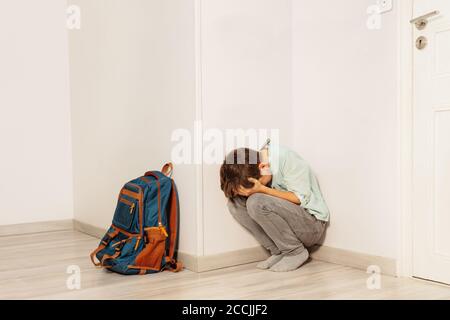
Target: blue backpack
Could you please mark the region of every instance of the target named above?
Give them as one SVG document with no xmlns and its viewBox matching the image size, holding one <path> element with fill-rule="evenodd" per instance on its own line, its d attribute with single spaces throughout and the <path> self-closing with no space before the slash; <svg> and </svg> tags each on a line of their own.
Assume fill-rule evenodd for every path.
<svg viewBox="0 0 450 320">
<path fill-rule="evenodd" d="M 112 224 L 102 239 L 97 249 L 91 253 L 91 259 L 95 266 L 101 267 L 125 275 L 131 275 L 153 273 L 168 270 L 176 272 L 182 269 L 182 263 L 176 261 L 178 243 L 179 209 L 178 195 L 175 183 L 171 176 L 173 168 L 172 164 L 168 163 L 159 171 L 150 171 L 143 176 L 126 183 L 120 192 Z"/>
</svg>

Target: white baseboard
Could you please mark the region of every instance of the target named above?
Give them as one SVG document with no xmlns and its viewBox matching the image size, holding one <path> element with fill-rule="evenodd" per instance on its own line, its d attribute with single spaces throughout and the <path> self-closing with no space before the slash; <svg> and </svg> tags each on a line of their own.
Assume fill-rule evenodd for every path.
<svg viewBox="0 0 450 320">
<path fill-rule="evenodd" d="M 6 225 L 0 226 L 0 237 L 29 234 L 48 232 L 60 231 L 73 230 L 74 228 L 73 219 L 69 219 L 67 220 L 50 221 L 27 223 L 10 225 Z"/>
<path fill-rule="evenodd" d="M 80 232 L 94 237 L 100 239 L 104 236 L 107 231 L 106 227 L 105 229 L 98 227 L 76 220 L 75 219 L 73 223 L 74 225 L 74 229 Z"/>
<path fill-rule="evenodd" d="M 396 260 L 392 258 L 370 255 L 366 254 L 342 249 L 325 246 L 318 246 L 311 250 L 311 258 L 322 261 L 347 266 L 366 271 L 369 266 L 378 266 L 380 269 L 382 274 L 386 275 L 395 276 L 397 275 Z"/>
<path fill-rule="evenodd" d="M 188 269 L 194 272 L 203 272 L 245 264 L 262 261 L 268 257 L 267 251 L 261 247 L 255 247 L 241 250 L 206 256 L 196 256 L 188 253 L 178 252 L 178 259 L 183 262 L 184 266 Z M 368 266 L 375 265 L 381 268 L 381 274 L 396 276 L 396 260 L 391 258 L 376 256 L 325 246 L 318 246 L 311 250 L 311 258 L 322 261 L 360 269 L 366 271 Z M 73 225 L 76 230 L 95 237 L 100 238 L 105 234 L 106 230 L 75 220 Z"/>
<path fill-rule="evenodd" d="M 197 257 L 193 255 L 180 252 L 179 255 L 180 260 L 183 261 L 187 269 L 197 272 L 204 272 L 228 267 L 262 261 L 268 257 L 267 251 L 261 247 L 256 247 L 214 255 L 204 256 Z M 396 260 L 391 258 L 381 257 L 335 248 L 324 246 L 319 246 L 312 249 L 311 258 L 317 260 L 347 266 L 366 271 L 368 267 L 373 265 L 378 266 L 384 275 L 396 276 Z"/>
<path fill-rule="evenodd" d="M 181 252 L 178 253 L 179 260 L 182 261 L 186 268 L 195 272 L 203 272 L 215 270 L 239 265 L 257 262 L 264 260 L 269 256 L 266 250 L 261 247 L 256 247 L 218 254 L 205 256 L 197 256 Z"/>
</svg>

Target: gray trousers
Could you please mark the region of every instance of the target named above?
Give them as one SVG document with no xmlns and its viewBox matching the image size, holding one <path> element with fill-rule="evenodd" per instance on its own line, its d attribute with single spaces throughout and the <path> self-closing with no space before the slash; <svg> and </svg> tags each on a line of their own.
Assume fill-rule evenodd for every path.
<svg viewBox="0 0 450 320">
<path fill-rule="evenodd" d="M 286 255 L 296 255 L 305 250 L 305 247 L 310 247 L 316 244 L 321 238 L 326 226 L 326 222 L 319 220 L 314 216 L 300 206 L 279 198 L 259 193 L 251 195 L 248 199 L 237 198 L 233 201 L 228 201 L 228 208 L 232 216 L 255 237 L 257 241 L 273 255 L 283 254 Z"/>
</svg>

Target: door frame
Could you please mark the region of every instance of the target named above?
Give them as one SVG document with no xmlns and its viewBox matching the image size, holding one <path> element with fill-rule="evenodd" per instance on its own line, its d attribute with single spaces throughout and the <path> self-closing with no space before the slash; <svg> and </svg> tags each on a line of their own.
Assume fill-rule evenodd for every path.
<svg viewBox="0 0 450 320">
<path fill-rule="evenodd" d="M 400 196 L 400 212 L 398 221 L 398 246 L 397 275 L 405 277 L 413 277 L 413 251 L 414 237 L 413 182 L 414 173 L 413 170 L 413 132 L 414 98 L 414 60 L 413 56 L 414 34 L 414 29 L 410 22 L 413 16 L 414 0 L 403 0 L 398 2 L 398 55 L 398 113 L 399 129 L 398 142 L 399 152 L 398 156 L 399 166 L 399 180 L 398 189 Z"/>
</svg>

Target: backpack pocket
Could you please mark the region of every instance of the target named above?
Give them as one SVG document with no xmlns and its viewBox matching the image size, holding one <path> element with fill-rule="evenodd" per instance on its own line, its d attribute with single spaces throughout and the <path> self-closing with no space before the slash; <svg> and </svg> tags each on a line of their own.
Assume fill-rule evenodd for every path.
<svg viewBox="0 0 450 320">
<path fill-rule="evenodd" d="M 123 196 L 122 195 L 119 199 L 114 216 L 113 223 L 118 227 L 129 231 L 131 227 L 135 218 L 135 214 L 138 210 L 138 205 L 137 200 L 133 199 L 133 200 L 128 199 Z"/>
<path fill-rule="evenodd" d="M 136 266 L 144 269 L 151 270 L 160 271 L 163 257 L 165 250 L 165 245 L 167 234 L 164 227 L 153 227 L 147 228 L 145 230 L 147 241 L 145 248 L 142 251 L 136 258 Z"/>
</svg>

